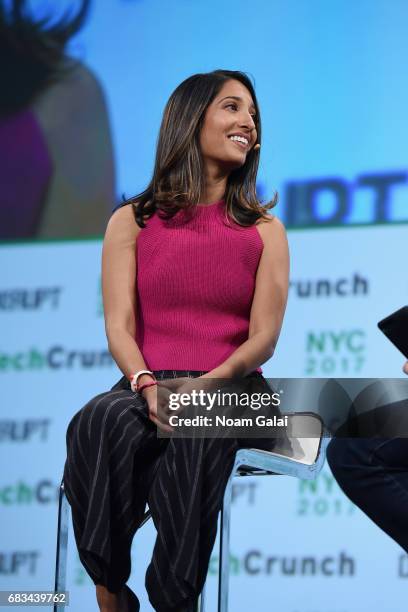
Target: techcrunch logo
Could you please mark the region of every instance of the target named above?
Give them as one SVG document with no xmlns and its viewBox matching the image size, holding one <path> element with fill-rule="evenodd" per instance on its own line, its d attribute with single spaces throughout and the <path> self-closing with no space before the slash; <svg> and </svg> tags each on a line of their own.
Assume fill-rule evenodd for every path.
<svg viewBox="0 0 408 612">
<path fill-rule="evenodd" d="M 275 555 L 271 556 L 258 549 L 251 549 L 240 557 L 230 555 L 230 571 L 232 575 L 263 576 L 296 576 L 319 577 L 354 577 L 356 573 L 356 564 L 355 559 L 344 552 L 340 552 L 335 555 L 327 555 L 319 556 L 315 555 L 301 556 L 283 556 Z M 219 558 L 215 556 L 210 561 L 209 570 L 210 576 L 218 573 Z"/>
<path fill-rule="evenodd" d="M 23 551 L 17 550 L 18 551 L 6 552 L 0 551 L 0 575 L 20 575 L 21 573 L 33 575 L 36 573 L 38 560 L 40 556 L 40 551 L 36 550 Z"/>
<path fill-rule="evenodd" d="M 290 282 L 290 290 L 300 299 L 315 298 L 346 297 L 365 296 L 369 294 L 369 280 L 355 273 L 351 278 L 343 277 L 336 279 L 329 279 L 325 278 L 312 280 L 294 280 Z"/>
<path fill-rule="evenodd" d="M 256 495 L 258 488 L 258 483 L 252 481 L 252 482 L 241 483 L 241 482 L 232 484 L 231 501 L 232 504 L 239 504 L 243 502 L 249 505 L 254 505 L 256 500 Z"/>
<path fill-rule="evenodd" d="M 72 350 L 60 345 L 55 345 L 44 351 L 33 348 L 23 352 L 7 353 L 0 353 L 0 372 L 9 371 L 41 370 L 45 369 L 58 370 L 64 369 L 83 368 L 83 369 L 94 368 L 111 367 L 114 363 L 111 355 L 107 349 L 98 351 L 92 350 Z"/>
<path fill-rule="evenodd" d="M 30 485 L 22 481 L 18 481 L 17 483 L 3 486 L 0 486 L 0 505 L 6 506 L 19 505 L 28 505 L 33 503 L 44 504 L 55 503 L 58 501 L 59 491 L 59 487 L 49 480 L 43 479 L 33 485 Z"/>
<path fill-rule="evenodd" d="M 0 291 L 0 311 L 33 310 L 38 310 L 47 307 L 54 310 L 59 307 L 60 297 L 62 291 L 62 287 L 42 287 L 44 288 L 24 289 L 19 288 Z"/>
<path fill-rule="evenodd" d="M 0 443 L 5 442 L 26 442 L 30 441 L 34 438 L 43 442 L 47 440 L 49 431 L 48 431 L 51 420 L 46 418 L 43 419 L 11 420 L 0 420 Z"/>
</svg>

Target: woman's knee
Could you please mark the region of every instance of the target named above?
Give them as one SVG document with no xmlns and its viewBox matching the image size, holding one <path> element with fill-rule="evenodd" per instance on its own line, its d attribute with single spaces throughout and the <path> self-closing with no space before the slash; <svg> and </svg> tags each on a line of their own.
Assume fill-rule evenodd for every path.
<svg viewBox="0 0 408 612">
<path fill-rule="evenodd" d="M 93 432 L 97 432 L 99 436 L 101 429 L 111 430 L 121 411 L 123 411 L 126 401 L 130 401 L 132 392 L 122 391 L 113 392 L 109 391 L 98 395 L 89 400 L 85 406 L 74 415 L 68 427 L 67 435 L 70 436 L 74 430 L 81 434 L 85 434 L 90 438 Z"/>
<path fill-rule="evenodd" d="M 132 395 L 134 398 L 134 393 L 130 391 L 121 390 L 119 391 L 110 391 L 102 393 L 96 396 L 85 405 L 84 410 L 90 417 L 99 419 L 101 418 L 105 420 L 114 419 L 117 414 L 121 412 L 126 404 L 132 401 Z"/>
</svg>

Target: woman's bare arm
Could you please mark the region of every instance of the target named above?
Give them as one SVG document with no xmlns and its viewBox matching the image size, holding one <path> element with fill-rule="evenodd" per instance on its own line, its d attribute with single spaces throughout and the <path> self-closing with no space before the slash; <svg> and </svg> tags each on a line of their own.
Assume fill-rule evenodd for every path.
<svg viewBox="0 0 408 612">
<path fill-rule="evenodd" d="M 256 285 L 251 309 L 248 339 L 239 347 L 220 365 L 203 376 L 203 378 L 221 378 L 244 377 L 270 358 L 274 353 L 282 325 L 287 302 L 289 279 L 289 254 L 285 228 L 281 222 L 275 217 L 269 217 L 268 221 L 264 221 L 258 224 L 259 232 L 264 243 L 264 247 L 258 267 L 256 278 Z"/>
<path fill-rule="evenodd" d="M 105 323 L 105 327 L 109 349 L 115 361 L 125 376 L 129 378 L 136 372 L 143 369 L 148 369 L 140 350 L 135 339 L 136 335 L 137 302 L 136 295 L 136 246 L 137 238 L 141 229 L 135 222 L 131 205 L 126 205 L 116 211 L 112 216 L 107 227 L 103 245 L 102 262 L 102 287 Z M 140 392 L 147 401 L 149 417 L 156 425 L 165 431 L 171 431 L 166 421 L 166 416 L 162 411 L 168 404 L 169 391 L 164 388 L 160 388 L 160 397 L 155 386 L 150 386 Z M 151 376 L 142 374 L 138 379 L 140 383 L 151 382 Z"/>
<path fill-rule="evenodd" d="M 105 323 L 105 327 L 109 349 L 115 361 L 125 376 L 129 378 L 135 372 L 142 369 L 147 369 L 144 359 L 135 340 L 137 307 L 136 300 L 136 241 L 141 228 L 135 222 L 131 205 L 127 205 L 120 208 L 113 214 L 108 223 L 103 244 L 102 261 L 102 287 Z"/>
</svg>

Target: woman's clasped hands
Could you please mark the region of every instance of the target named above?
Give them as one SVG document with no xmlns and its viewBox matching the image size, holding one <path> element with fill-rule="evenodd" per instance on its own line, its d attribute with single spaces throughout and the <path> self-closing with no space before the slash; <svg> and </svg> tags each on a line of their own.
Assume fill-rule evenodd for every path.
<svg viewBox="0 0 408 612">
<path fill-rule="evenodd" d="M 149 419 L 161 430 L 164 432 L 170 433 L 174 431 L 173 427 L 169 423 L 169 417 L 172 415 L 177 415 L 186 408 L 185 401 L 180 405 L 174 406 L 176 398 L 182 395 L 186 398 L 185 394 L 190 395 L 193 389 L 198 389 L 199 385 L 196 380 L 188 377 L 179 377 L 181 378 L 159 380 L 156 385 L 149 386 L 142 390 L 141 394 L 147 402 Z"/>
</svg>

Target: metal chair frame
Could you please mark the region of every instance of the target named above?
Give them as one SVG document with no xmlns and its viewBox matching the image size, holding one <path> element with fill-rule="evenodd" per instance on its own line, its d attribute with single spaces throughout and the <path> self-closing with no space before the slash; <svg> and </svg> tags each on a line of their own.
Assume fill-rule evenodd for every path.
<svg viewBox="0 0 408 612">
<path fill-rule="evenodd" d="M 225 490 L 220 517 L 219 568 L 218 591 L 218 612 L 228 612 L 229 580 L 230 549 L 231 500 L 233 479 L 237 477 L 269 475 L 285 475 L 310 480 L 316 479 L 324 464 L 327 446 L 330 440 L 328 433 L 324 428 L 322 420 L 315 413 L 293 413 L 289 415 L 292 419 L 298 416 L 311 416 L 319 422 L 321 432 L 319 437 L 315 456 L 312 462 L 306 463 L 281 454 L 275 451 L 269 452 L 256 449 L 242 449 L 237 452 L 235 462 Z"/>
</svg>

